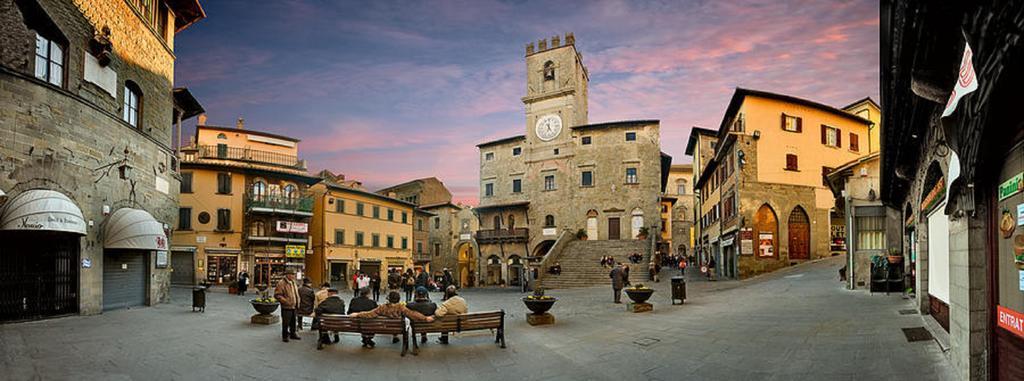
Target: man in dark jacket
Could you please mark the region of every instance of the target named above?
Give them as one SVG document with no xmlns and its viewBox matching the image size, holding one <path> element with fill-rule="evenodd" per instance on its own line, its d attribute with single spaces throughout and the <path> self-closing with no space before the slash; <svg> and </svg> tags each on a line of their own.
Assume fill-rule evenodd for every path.
<svg viewBox="0 0 1024 381">
<path fill-rule="evenodd" d="M 389 271 L 388 276 L 388 290 L 398 290 L 401 286 L 401 276 L 398 271 L 393 269 L 393 270 Z"/>
<path fill-rule="evenodd" d="M 379 301 L 381 286 L 381 280 L 379 274 L 375 273 L 370 276 L 370 287 L 372 291 L 372 297 L 374 301 Z"/>
<path fill-rule="evenodd" d="M 425 271 L 421 270 L 420 271 L 416 278 L 415 285 L 417 288 L 420 287 L 427 287 L 429 280 L 429 276 Z"/>
<path fill-rule="evenodd" d="M 621 303 L 621 291 L 625 284 L 623 268 L 620 262 L 610 273 L 609 275 L 611 279 L 614 295 L 614 303 L 619 304 Z"/>
<path fill-rule="evenodd" d="M 414 302 L 408 304 L 407 307 L 425 316 L 433 316 L 437 308 L 436 304 L 429 299 L 429 294 L 427 288 L 420 287 L 415 290 L 415 298 Z M 426 333 L 421 333 L 421 343 L 426 343 Z M 416 340 L 414 336 L 412 340 Z"/>
<path fill-rule="evenodd" d="M 349 316 L 355 313 L 374 310 L 377 306 L 376 302 L 369 298 L 370 290 L 367 288 L 358 289 L 358 296 L 352 299 L 349 306 L 348 312 Z M 375 345 L 373 340 L 374 334 L 364 334 L 362 337 L 362 341 L 363 347 L 374 347 Z"/>
<path fill-rule="evenodd" d="M 299 304 L 296 310 L 297 320 L 297 329 L 301 332 L 303 325 L 304 317 L 312 317 L 314 311 L 315 297 L 315 291 L 312 287 L 312 281 L 308 278 L 304 278 L 302 285 L 299 289 Z"/>
<path fill-rule="evenodd" d="M 341 315 L 345 314 L 345 304 L 343 300 L 338 294 L 338 290 L 334 288 L 329 288 L 327 298 L 325 299 L 316 307 L 315 312 L 317 317 L 314 320 L 314 325 L 316 325 L 315 321 L 323 314 L 336 314 Z M 327 331 L 320 330 L 320 342 L 324 344 L 332 344 Z M 338 343 L 340 340 L 338 333 L 334 331 L 333 339 L 333 343 Z"/>
</svg>

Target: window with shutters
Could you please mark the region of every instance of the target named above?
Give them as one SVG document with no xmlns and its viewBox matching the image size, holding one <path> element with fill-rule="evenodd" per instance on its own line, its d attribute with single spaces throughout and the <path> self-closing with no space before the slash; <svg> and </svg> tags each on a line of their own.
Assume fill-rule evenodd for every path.
<svg viewBox="0 0 1024 381">
<path fill-rule="evenodd" d="M 380 207 L 378 206 L 373 206 L 372 210 L 372 214 L 373 218 L 378 219 L 380 219 L 381 214 L 380 211 Z"/>
<path fill-rule="evenodd" d="M 822 181 L 823 185 L 827 187 L 829 186 L 827 177 L 829 173 L 831 173 L 834 169 L 835 168 L 824 166 L 822 168 Z"/>
<path fill-rule="evenodd" d="M 423 252 L 423 242 L 421 241 L 417 241 L 416 244 L 416 253 L 418 254 L 422 254 Z"/>
<path fill-rule="evenodd" d="M 178 230 L 192 230 L 191 223 L 191 214 L 192 208 L 179 208 L 179 219 Z"/>
<path fill-rule="evenodd" d="M 344 245 L 345 243 L 345 234 L 344 236 L 345 231 L 342 229 L 336 229 L 335 232 L 334 244 L 339 245 Z"/>
<path fill-rule="evenodd" d="M 785 169 L 788 170 L 793 171 L 797 171 L 798 169 L 798 160 L 797 155 L 793 154 L 786 154 L 786 165 Z"/>
<path fill-rule="evenodd" d="M 783 113 L 781 116 L 781 126 L 783 130 L 791 132 L 802 132 L 802 118 L 790 115 Z"/>
<path fill-rule="evenodd" d="M 841 130 L 837 128 L 825 125 L 821 125 L 821 143 L 827 146 L 832 147 L 841 147 Z"/>
<path fill-rule="evenodd" d="M 231 227 L 231 209 L 218 209 L 217 216 L 217 231 L 229 231 Z"/>
<path fill-rule="evenodd" d="M 358 232 L 358 230 L 355 234 L 355 245 L 358 246 L 364 246 L 365 242 L 364 237 L 364 233 L 362 232 Z"/>
<path fill-rule="evenodd" d="M 362 203 L 357 203 L 356 208 L 357 206 L 356 214 L 359 216 L 364 216 L 365 208 L 364 204 Z"/>
<path fill-rule="evenodd" d="M 218 181 L 217 194 L 231 194 L 231 178 L 229 173 L 218 173 Z"/>
<path fill-rule="evenodd" d="M 408 223 L 408 213 L 404 211 L 402 213 L 402 223 L 404 224 Z"/>
<path fill-rule="evenodd" d="M 372 236 L 372 246 L 375 247 L 380 247 L 381 242 L 380 241 L 380 234 L 376 233 L 373 233 Z"/>
<path fill-rule="evenodd" d="M 394 248 L 394 238 L 396 238 L 392 235 L 388 235 L 386 238 L 387 248 Z"/>
<path fill-rule="evenodd" d="M 408 237 L 402 237 L 401 240 L 401 249 L 405 250 L 408 249 Z"/>
<path fill-rule="evenodd" d="M 193 192 L 193 173 L 189 172 L 182 172 L 181 174 L 180 193 L 184 194 Z"/>
<path fill-rule="evenodd" d="M 853 132 L 849 133 L 849 148 L 851 151 L 858 152 L 859 150 L 859 136 Z"/>
<path fill-rule="evenodd" d="M 387 211 L 387 219 L 390 221 L 394 221 L 394 210 L 389 208 Z"/>
<path fill-rule="evenodd" d="M 339 213 L 344 213 L 345 211 L 345 201 L 342 199 L 336 199 L 335 202 L 336 212 Z"/>
</svg>

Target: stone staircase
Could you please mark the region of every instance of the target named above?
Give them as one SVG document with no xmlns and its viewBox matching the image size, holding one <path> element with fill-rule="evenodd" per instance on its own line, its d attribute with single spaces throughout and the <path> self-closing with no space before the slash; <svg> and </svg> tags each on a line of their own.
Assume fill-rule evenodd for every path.
<svg viewBox="0 0 1024 381">
<path fill-rule="evenodd" d="M 545 274 L 539 284 L 546 289 L 556 289 L 602 285 L 610 286 L 609 273 L 612 269 L 601 266 L 600 261 L 601 257 L 610 255 L 617 261 L 629 264 L 630 270 L 630 282 L 634 284 L 639 283 L 647 283 L 649 256 L 648 250 L 650 242 L 646 240 L 573 240 L 567 244 L 565 248 L 555 260 L 561 264 L 562 270 L 561 275 Z M 640 263 L 634 264 L 628 261 L 627 256 L 633 253 L 639 253 L 645 257 Z"/>
</svg>

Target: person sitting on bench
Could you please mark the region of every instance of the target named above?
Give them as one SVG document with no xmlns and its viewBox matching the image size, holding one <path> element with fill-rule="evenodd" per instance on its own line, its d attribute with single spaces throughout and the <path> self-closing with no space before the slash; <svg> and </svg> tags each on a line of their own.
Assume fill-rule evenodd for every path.
<svg viewBox="0 0 1024 381">
<path fill-rule="evenodd" d="M 459 315 L 468 313 L 468 306 L 466 300 L 460 296 L 457 295 L 457 289 L 453 284 L 445 290 L 444 300 L 441 305 L 436 308 L 435 315 L 437 317 L 442 317 L 446 315 Z M 442 344 L 448 344 L 448 334 L 443 332 L 438 342 Z"/>
<path fill-rule="evenodd" d="M 410 320 L 432 322 L 434 318 L 422 314 L 413 310 L 409 309 L 406 305 L 401 303 L 401 296 L 399 292 L 395 291 L 390 291 L 387 296 L 387 303 L 379 306 L 372 310 L 353 314 L 351 316 L 357 318 L 371 318 L 382 317 L 399 319 L 397 318 L 408 317 Z M 395 334 L 391 343 L 397 343 L 399 340 Z"/>
<path fill-rule="evenodd" d="M 318 329 L 318 318 L 323 314 L 345 314 L 345 301 L 340 297 L 336 288 L 329 288 L 327 291 L 327 297 L 316 306 L 315 313 L 317 318 L 314 318 L 314 327 L 311 329 Z M 320 332 L 320 342 L 324 344 L 332 344 L 327 332 Z M 333 339 L 333 343 L 338 343 L 340 340 L 338 333 L 334 331 Z"/>
</svg>

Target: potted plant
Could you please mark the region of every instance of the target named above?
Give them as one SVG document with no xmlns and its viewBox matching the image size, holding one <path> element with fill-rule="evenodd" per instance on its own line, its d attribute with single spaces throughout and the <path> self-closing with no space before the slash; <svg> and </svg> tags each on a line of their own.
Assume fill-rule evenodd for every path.
<svg viewBox="0 0 1024 381">
<path fill-rule="evenodd" d="M 229 294 L 238 294 L 238 289 L 239 283 L 236 279 L 236 281 L 232 281 L 228 283 L 228 290 Z"/>
<path fill-rule="evenodd" d="M 640 228 L 638 232 L 637 239 L 641 240 L 645 240 L 648 238 L 649 234 L 649 228 L 645 226 Z"/>
<path fill-rule="evenodd" d="M 643 303 L 647 301 L 653 294 L 654 290 L 648 287 L 641 283 L 637 283 L 636 285 L 629 287 L 624 290 L 628 297 L 635 303 Z"/>
<path fill-rule="evenodd" d="M 527 296 L 522 299 L 527 308 L 535 315 L 540 315 L 545 313 L 552 308 L 553 304 L 558 300 L 556 298 L 549 296 L 545 296 L 543 288 L 538 287 L 532 295 Z"/>
<path fill-rule="evenodd" d="M 588 235 L 586 231 L 583 229 L 579 229 L 576 234 L 576 238 L 579 240 L 586 240 L 588 239 Z"/>
<path fill-rule="evenodd" d="M 269 315 L 276 311 L 280 303 L 274 298 L 269 296 L 265 287 L 264 290 L 260 292 L 258 298 L 250 300 L 250 302 L 254 309 L 261 315 Z"/>
<path fill-rule="evenodd" d="M 887 259 L 890 264 L 897 264 L 902 262 L 902 255 L 898 248 L 890 248 L 889 251 L 888 257 Z"/>
</svg>

